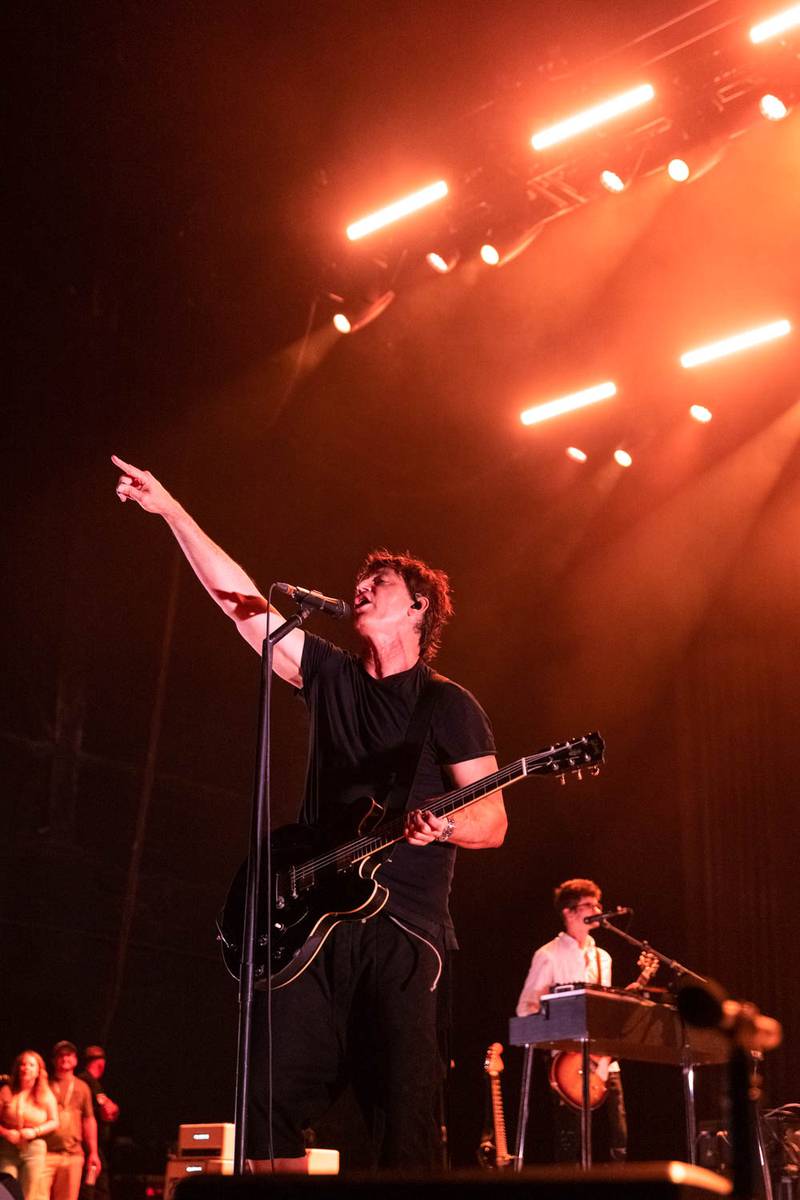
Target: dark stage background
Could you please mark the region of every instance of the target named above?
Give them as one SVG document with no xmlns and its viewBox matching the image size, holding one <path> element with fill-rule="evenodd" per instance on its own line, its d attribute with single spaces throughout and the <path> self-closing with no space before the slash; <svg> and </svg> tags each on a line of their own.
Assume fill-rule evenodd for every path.
<svg viewBox="0 0 800 1200">
<path fill-rule="evenodd" d="M 437 665 L 476 692 L 494 720 L 502 762 L 596 727 L 606 736 L 608 764 L 598 780 L 524 783 L 508 795 L 510 832 L 502 850 L 459 855 L 454 910 L 459 932 L 451 1132 L 456 1161 L 471 1162 L 482 1122 L 484 1048 L 504 1035 L 533 948 L 552 935 L 551 888 L 570 874 L 598 877 L 609 903 L 635 907 L 633 931 L 783 1020 L 786 1038 L 767 1064 L 770 1102 L 800 1100 L 797 1008 L 797 660 L 800 590 L 797 347 L 791 339 L 689 378 L 675 365 L 679 350 L 781 314 L 798 320 L 800 126 L 796 117 L 737 139 L 717 168 L 683 192 L 656 176 L 549 227 L 528 254 L 495 275 L 468 264 L 448 279 L 419 279 L 378 322 L 348 340 L 306 321 L 322 263 L 344 222 L 427 177 L 435 146 L 478 135 L 471 115 L 500 94 L 496 122 L 527 130 L 531 119 L 511 101 L 549 56 L 579 65 L 681 10 L 675 3 L 207 3 L 19 6 L 6 39 L 15 104 L 11 383 L 4 473 L 10 522 L 4 579 L 6 672 L 1 713 L 3 1058 L 65 1038 L 108 1045 L 108 1091 L 120 1100 L 130 1163 L 158 1170 L 179 1122 L 231 1117 L 236 995 L 216 956 L 213 919 L 245 846 L 259 665 L 183 566 L 163 524 L 115 498 L 111 451 L 155 472 L 262 585 L 283 578 L 347 597 L 360 559 L 375 543 L 409 549 L 451 572 L 458 610 Z M 634 1154 L 681 1154 L 676 1080 L 634 1069 L 628 1090 Z M 293 818 L 304 764 L 305 727 L 299 703 L 277 688 L 276 819 Z M 528 431 L 517 420 L 523 404 L 620 375 L 627 385 L 614 403 Z M 629 950 L 608 940 L 620 983 L 634 972 Z M 636 456 L 629 473 L 605 464 L 622 441 Z M 685 419 L 695 400 L 715 412 L 707 429 Z M 562 454 L 574 441 L 593 452 L 583 469 Z M 508 1051 L 508 1105 L 516 1105 L 517 1057 Z M 315 631 L 348 641 L 317 617 Z"/>
</svg>

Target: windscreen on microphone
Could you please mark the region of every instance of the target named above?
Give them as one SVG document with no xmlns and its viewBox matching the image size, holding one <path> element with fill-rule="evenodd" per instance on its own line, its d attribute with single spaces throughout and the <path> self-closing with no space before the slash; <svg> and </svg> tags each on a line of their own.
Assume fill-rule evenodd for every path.
<svg viewBox="0 0 800 1200">
<path fill-rule="evenodd" d="M 596 922 L 601 922 L 622 916 L 632 915 L 634 910 L 628 906 L 617 906 L 616 908 L 597 914 L 584 917 L 583 920 L 585 924 L 590 924 Z"/>
<path fill-rule="evenodd" d="M 350 606 L 343 600 L 325 596 L 318 591 L 295 586 L 284 582 L 279 582 L 274 585 L 277 589 L 286 593 L 301 606 L 317 609 L 339 619 L 350 617 L 351 611 Z"/>
</svg>

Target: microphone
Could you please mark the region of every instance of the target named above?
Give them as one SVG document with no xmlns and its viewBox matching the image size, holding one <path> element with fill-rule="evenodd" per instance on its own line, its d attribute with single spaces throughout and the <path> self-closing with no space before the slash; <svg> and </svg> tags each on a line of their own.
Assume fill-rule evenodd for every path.
<svg viewBox="0 0 800 1200">
<path fill-rule="evenodd" d="M 290 597 L 303 606 L 320 610 L 338 619 L 350 617 L 351 611 L 350 606 L 343 600 L 325 596 L 318 591 L 295 586 L 284 582 L 278 582 L 274 586 L 281 591 L 287 593 Z"/>
<path fill-rule="evenodd" d="M 590 924 L 596 922 L 603 922 L 612 918 L 628 915 L 632 915 L 634 910 L 630 907 L 626 906 L 617 906 L 616 908 L 602 913 L 582 918 L 585 924 Z"/>
</svg>

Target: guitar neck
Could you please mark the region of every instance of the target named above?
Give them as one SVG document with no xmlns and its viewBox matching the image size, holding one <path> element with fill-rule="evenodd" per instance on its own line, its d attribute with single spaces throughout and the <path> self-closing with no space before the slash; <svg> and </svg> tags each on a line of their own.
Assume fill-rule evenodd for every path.
<svg viewBox="0 0 800 1200">
<path fill-rule="evenodd" d="M 470 805 L 500 789 L 509 786 L 523 778 L 529 773 L 528 760 L 523 758 L 492 774 L 474 783 L 455 790 L 428 802 L 425 807 L 434 815 L 440 817 L 452 814 Z M 358 857 L 365 857 L 398 841 L 404 836 L 405 824 L 405 814 L 389 823 L 378 831 L 374 837 L 362 839 L 363 849 L 359 851 Z"/>
<path fill-rule="evenodd" d="M 579 772 L 584 767 L 592 768 L 602 760 L 604 744 L 600 735 L 595 732 L 574 741 L 551 747 L 536 754 L 516 760 L 505 767 L 475 782 L 428 801 L 426 807 L 437 817 L 447 816 L 471 805 L 502 788 L 507 787 L 532 774 L 546 774 L 563 777 L 566 772 Z M 327 867 L 342 871 L 396 843 L 404 837 L 406 819 L 404 814 L 382 826 L 372 834 L 342 845 L 320 857 L 293 868 L 293 876 L 299 886 L 313 881 L 317 872 Z"/>
<path fill-rule="evenodd" d="M 491 1088 L 492 1106 L 495 1140 L 495 1156 L 497 1165 L 502 1165 L 509 1161 L 501 1087 L 499 1075 L 491 1075 Z"/>
<path fill-rule="evenodd" d="M 428 802 L 426 808 L 437 817 L 449 815 L 469 806 L 503 787 L 507 787 L 525 777 L 533 770 L 532 765 L 540 756 L 518 759 L 504 768 L 474 783 L 455 790 Z M 380 827 L 375 833 L 339 847 L 335 853 L 337 864 L 343 869 L 396 843 L 404 837 L 405 827 L 405 814 Z M 312 871 L 330 863 L 330 854 L 303 865 L 299 872 Z"/>
</svg>

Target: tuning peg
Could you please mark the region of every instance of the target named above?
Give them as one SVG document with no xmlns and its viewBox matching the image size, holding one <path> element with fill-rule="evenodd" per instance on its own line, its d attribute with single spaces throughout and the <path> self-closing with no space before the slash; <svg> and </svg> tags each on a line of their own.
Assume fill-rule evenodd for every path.
<svg viewBox="0 0 800 1200">
<path fill-rule="evenodd" d="M 600 765 L 593 765 L 588 768 L 589 774 L 593 776 L 598 776 L 600 773 Z"/>
<path fill-rule="evenodd" d="M 582 780 L 583 776 L 583 772 L 581 768 L 576 768 L 574 772 L 578 781 Z"/>
<path fill-rule="evenodd" d="M 562 772 L 558 777 L 559 784 L 564 787 L 566 783 L 565 776 Z"/>
</svg>

